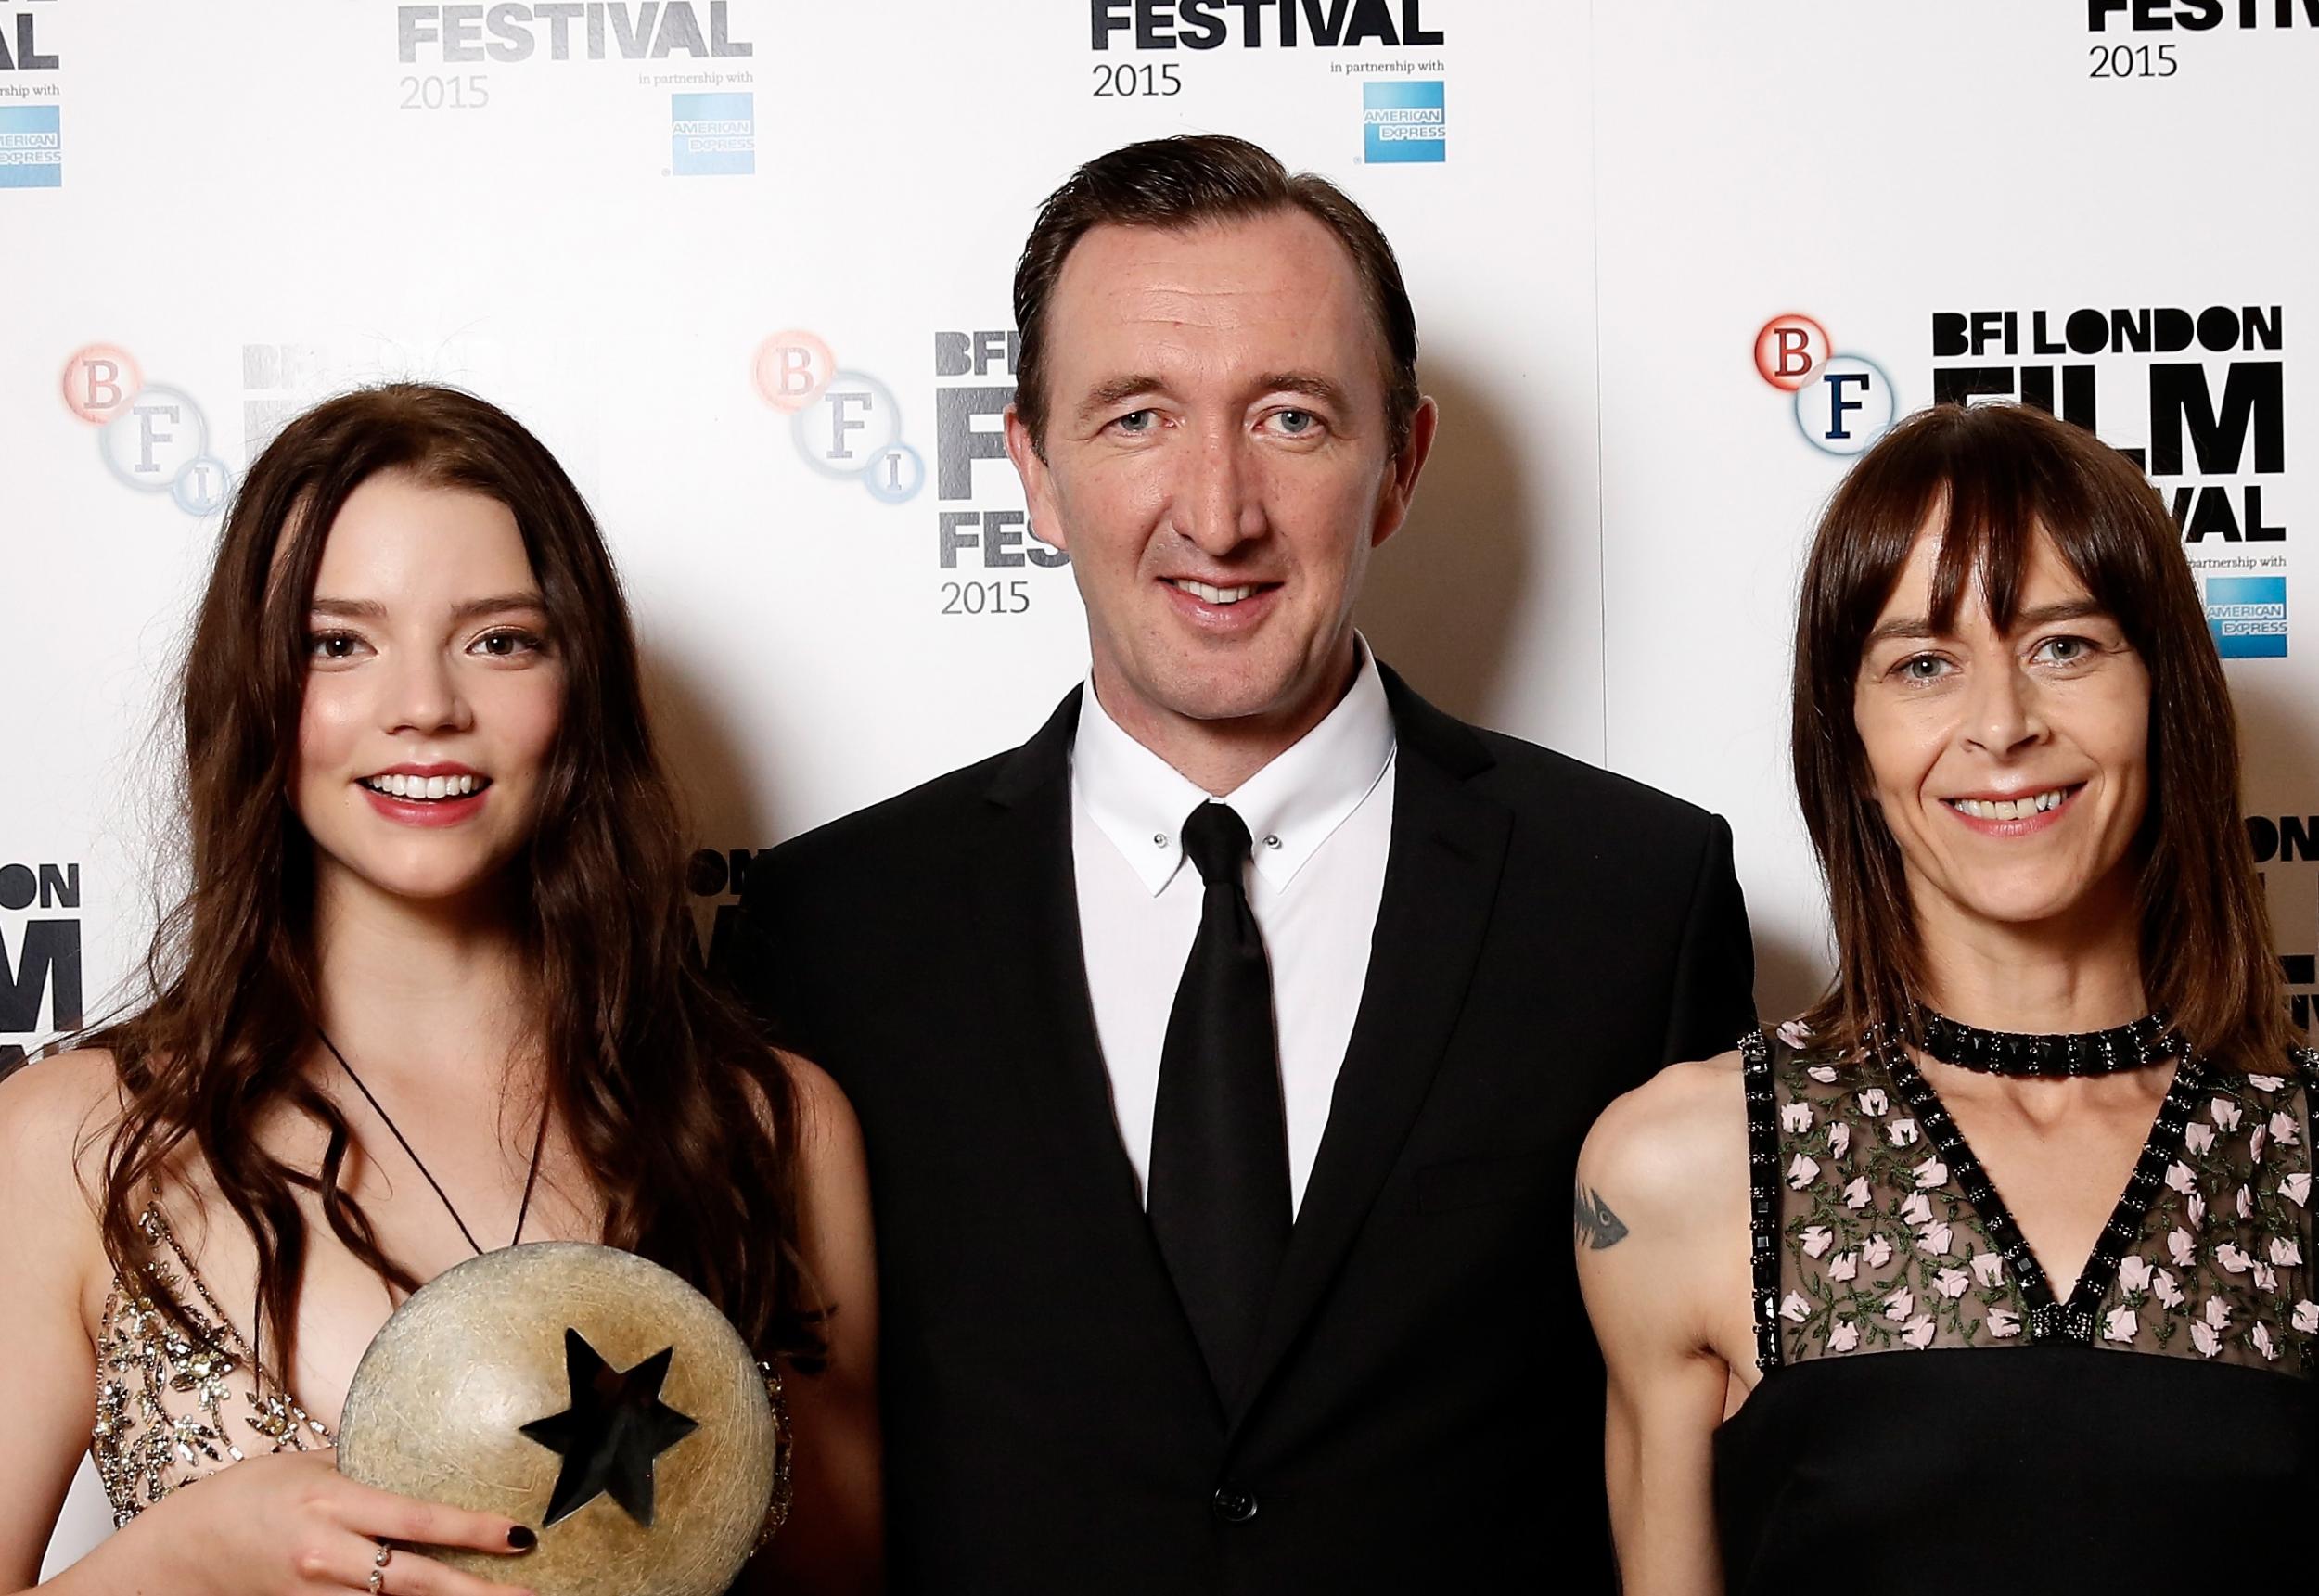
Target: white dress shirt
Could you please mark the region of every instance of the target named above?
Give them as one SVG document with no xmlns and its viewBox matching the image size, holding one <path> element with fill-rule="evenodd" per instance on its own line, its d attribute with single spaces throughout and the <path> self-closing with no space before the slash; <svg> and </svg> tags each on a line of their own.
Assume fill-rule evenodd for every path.
<svg viewBox="0 0 2319 1596">
<path fill-rule="evenodd" d="M 1240 815 L 1254 840 L 1248 897 L 1270 959 L 1293 1204 L 1300 1208 L 1365 982 L 1389 850 L 1397 739 L 1380 676 L 1365 645 L 1350 692 L 1321 723 L 1224 798 Z M 1141 1189 L 1147 1180 L 1161 1053 L 1173 1002 L 1200 920 L 1205 887 L 1180 843 L 1179 827 L 1209 795 L 1127 734 L 1104 711 L 1091 680 L 1084 685 L 1071 762 L 1073 842 L 1078 904 L 1087 978 L 1119 1130 Z"/>
</svg>

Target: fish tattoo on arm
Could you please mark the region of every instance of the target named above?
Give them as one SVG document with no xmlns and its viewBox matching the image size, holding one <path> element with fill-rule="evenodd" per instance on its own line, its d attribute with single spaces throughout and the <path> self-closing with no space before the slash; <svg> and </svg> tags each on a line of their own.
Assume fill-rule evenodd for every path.
<svg viewBox="0 0 2319 1596">
<path fill-rule="evenodd" d="M 1628 1228 L 1598 1193 L 1579 1181 L 1574 1182 L 1573 1241 L 1590 1250 L 1603 1250 L 1614 1245 L 1629 1234 Z"/>
</svg>

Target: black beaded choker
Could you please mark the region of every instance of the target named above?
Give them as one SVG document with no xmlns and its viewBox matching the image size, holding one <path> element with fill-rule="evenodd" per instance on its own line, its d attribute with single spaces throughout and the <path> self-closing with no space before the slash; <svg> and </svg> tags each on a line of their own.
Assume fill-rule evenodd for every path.
<svg viewBox="0 0 2319 1596">
<path fill-rule="evenodd" d="M 2187 1047 L 2161 1011 L 2122 1026 L 2088 1033 L 2040 1034 L 1994 1031 L 1962 1024 L 1920 1004 L 1911 1004 L 1907 1040 L 1939 1061 L 1982 1073 L 2028 1078 L 2065 1078 L 2098 1075 L 2135 1069 L 2179 1055 Z"/>
</svg>

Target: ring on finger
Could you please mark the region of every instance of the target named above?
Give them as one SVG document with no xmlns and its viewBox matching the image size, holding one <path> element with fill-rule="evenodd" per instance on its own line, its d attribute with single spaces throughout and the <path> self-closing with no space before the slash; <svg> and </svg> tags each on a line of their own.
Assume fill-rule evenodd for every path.
<svg viewBox="0 0 2319 1596">
<path fill-rule="evenodd" d="M 391 1547 L 382 1541 L 374 1558 L 365 1589 L 368 1596 L 379 1596 L 383 1590 L 387 1566 L 393 1553 Z"/>
</svg>

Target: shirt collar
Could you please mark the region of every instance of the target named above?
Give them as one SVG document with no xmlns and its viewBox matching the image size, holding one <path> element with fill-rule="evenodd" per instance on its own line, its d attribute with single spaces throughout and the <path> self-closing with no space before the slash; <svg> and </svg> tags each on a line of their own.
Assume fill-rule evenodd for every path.
<svg viewBox="0 0 2319 1596">
<path fill-rule="evenodd" d="M 1283 888 L 1375 788 L 1392 762 L 1397 741 L 1379 671 L 1364 640 L 1357 640 L 1359 662 L 1351 690 L 1320 723 L 1228 795 L 1223 795 L 1249 828 L 1257 870 L 1275 891 Z M 1184 863 L 1179 829 L 1193 809 L 1211 797 L 1120 727 L 1100 704 L 1091 676 L 1084 685 L 1072 753 L 1073 785 L 1090 817 L 1155 897 Z"/>
</svg>

